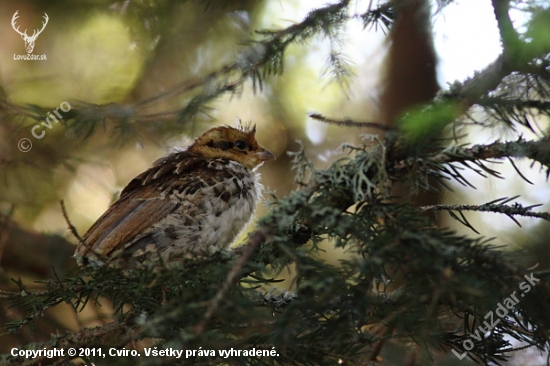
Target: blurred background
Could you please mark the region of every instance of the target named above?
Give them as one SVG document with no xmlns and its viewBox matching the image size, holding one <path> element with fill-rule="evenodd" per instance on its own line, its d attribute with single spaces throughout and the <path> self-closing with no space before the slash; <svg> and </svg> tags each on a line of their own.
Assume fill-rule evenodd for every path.
<svg viewBox="0 0 550 366">
<path fill-rule="evenodd" d="M 411 107 L 430 101 L 440 89 L 457 80 L 463 80 L 491 63 L 500 53 L 499 34 L 490 1 L 474 0 L 450 1 L 406 0 L 398 17 L 368 28 L 359 16 L 384 2 L 352 1 L 350 20 L 338 36 L 337 43 L 321 36 L 303 44 L 293 44 L 286 53 L 283 74 L 266 77 L 261 87 L 246 81 L 237 91 L 214 98 L 189 118 L 180 111 L 200 94 L 195 83 L 208 90 L 208 76 L 239 59 L 250 40 L 258 38 L 257 30 L 279 30 L 300 22 L 312 10 L 326 5 L 326 1 L 254 0 L 204 1 L 0 1 L 0 217 L 0 287 L 6 291 L 16 288 L 9 278 L 19 278 L 30 288 L 40 288 L 33 280 L 51 278 L 55 266 L 61 273 L 73 265 L 71 243 L 77 242 L 68 230 L 59 202 L 63 199 L 70 221 L 82 235 L 113 201 L 128 182 L 175 146 L 184 146 L 213 125 L 234 124 L 239 119 L 257 124 L 257 140 L 278 157 L 260 169 L 264 186 L 278 196 L 284 196 L 296 186 L 287 151 L 297 151 L 302 140 L 307 155 L 318 169 L 342 156 L 338 149 L 343 143 L 359 144 L 361 134 L 381 133 L 376 130 L 338 127 L 309 118 L 310 113 L 390 125 Z M 506 180 L 465 175 L 478 189 L 453 186 L 454 192 L 420 194 L 417 204 L 454 203 L 484 203 L 503 196 L 522 195 L 516 200 L 525 205 L 543 203 L 541 210 L 548 210 L 549 187 L 542 172 L 530 168 L 527 162 L 516 162 L 523 175 L 537 186 L 535 191 L 506 163 L 498 167 Z M 470 222 L 483 236 L 495 236 L 512 250 L 525 249 L 526 256 L 537 257 L 548 266 L 550 257 L 546 243 L 549 226 L 535 219 L 519 218 L 522 230 L 502 214 L 469 215 Z M 34 341 L 56 329 L 73 329 L 108 318 L 109 309 L 93 310 L 76 317 L 69 308 L 60 306 L 50 312 Z M 492 129 L 462 127 L 462 142 L 481 143 L 495 140 L 533 137 L 528 129 L 513 131 L 497 126 Z M 26 55 L 25 44 L 11 23 L 17 10 L 16 27 L 30 35 L 48 18 L 47 24 L 36 40 L 33 55 L 46 55 L 46 60 L 20 60 L 16 55 Z M 33 338 L 25 331 L 18 335 L 3 337 L 3 351 Z M 324 257 L 335 265 L 346 253 L 337 252 L 326 242 Z M 519 7 L 510 13 L 518 29 L 529 19 Z M 3 308 L 2 323 L 21 316 L 16 309 Z M 474 234 L 442 216 L 440 224 Z M 23 153 L 19 140 L 27 138 L 33 146 Z M 540 132 L 546 129 L 548 120 L 533 120 Z M 330 65 L 336 56 L 344 67 L 335 71 Z M 291 269 L 280 277 L 292 279 Z M 74 122 L 74 111 L 79 113 L 79 123 Z M 474 110 L 479 119 L 489 118 Z M 260 206 L 257 217 L 266 212 Z"/>
</svg>

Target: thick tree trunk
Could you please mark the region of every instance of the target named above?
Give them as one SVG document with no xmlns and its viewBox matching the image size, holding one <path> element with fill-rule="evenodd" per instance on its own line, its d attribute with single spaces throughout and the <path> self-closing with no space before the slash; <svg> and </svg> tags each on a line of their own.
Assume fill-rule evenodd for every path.
<svg viewBox="0 0 550 366">
<path fill-rule="evenodd" d="M 386 64 L 386 73 L 380 97 L 380 112 L 383 123 L 392 126 L 396 126 L 396 120 L 407 111 L 416 106 L 430 101 L 435 95 L 439 87 L 437 82 L 436 71 L 437 57 L 434 49 L 431 28 L 430 0 L 394 0 L 398 5 L 399 11 L 389 38 L 389 49 Z M 441 194 L 431 191 L 421 193 L 415 197 L 414 202 L 419 205 L 431 205 L 439 203 Z M 403 196 L 403 187 L 396 189 L 395 195 Z"/>
</svg>

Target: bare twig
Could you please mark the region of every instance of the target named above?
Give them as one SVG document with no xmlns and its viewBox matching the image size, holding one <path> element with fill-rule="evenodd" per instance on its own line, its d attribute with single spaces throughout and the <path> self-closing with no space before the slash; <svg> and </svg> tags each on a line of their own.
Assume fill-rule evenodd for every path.
<svg viewBox="0 0 550 366">
<path fill-rule="evenodd" d="M 73 235 L 78 241 L 81 244 L 87 247 L 89 247 L 78 233 L 76 229 L 72 224 L 69 219 L 68 216 L 63 200 L 61 200 L 60 203 L 62 214 L 67 224 L 69 229 Z"/>
<path fill-rule="evenodd" d="M 89 251 L 92 254 L 98 259 L 106 263 L 111 261 L 111 259 L 94 250 L 94 248 L 89 245 L 78 233 L 76 229 L 69 220 L 63 200 L 61 200 L 60 203 L 63 216 L 67 224 L 69 229 L 73 235 L 78 241 L 82 245 L 86 247 Z"/>
<path fill-rule="evenodd" d="M 339 126 L 353 127 L 366 128 L 373 128 L 378 129 L 384 131 L 396 130 L 390 126 L 383 124 L 375 122 L 365 122 L 355 121 L 349 118 L 344 119 L 340 120 L 326 117 L 320 114 L 316 113 L 310 113 L 309 116 L 311 118 L 322 122 L 331 124 Z"/>
</svg>

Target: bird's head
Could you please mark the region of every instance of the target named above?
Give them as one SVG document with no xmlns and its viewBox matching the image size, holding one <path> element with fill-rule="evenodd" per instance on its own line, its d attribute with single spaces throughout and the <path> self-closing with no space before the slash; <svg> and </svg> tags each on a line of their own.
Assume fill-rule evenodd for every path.
<svg viewBox="0 0 550 366">
<path fill-rule="evenodd" d="M 221 126 L 210 129 L 197 138 L 193 144 L 188 150 L 191 153 L 210 158 L 223 158 L 233 160 L 239 162 L 249 169 L 252 169 L 267 160 L 274 160 L 275 156 L 271 152 L 259 145 L 255 138 L 255 134 L 256 130 L 255 126 L 243 126 L 236 128 L 225 126 Z"/>
</svg>

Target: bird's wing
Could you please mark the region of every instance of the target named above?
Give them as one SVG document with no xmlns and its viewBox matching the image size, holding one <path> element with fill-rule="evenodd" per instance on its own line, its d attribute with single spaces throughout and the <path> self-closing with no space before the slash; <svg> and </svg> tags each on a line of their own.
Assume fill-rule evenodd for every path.
<svg viewBox="0 0 550 366">
<path fill-rule="evenodd" d="M 203 186 L 198 184 L 198 176 L 208 175 L 208 163 L 205 159 L 177 156 L 173 154 L 161 164 L 156 164 L 151 168 L 132 180 L 122 192 L 120 197 L 92 226 L 83 237 L 84 242 L 79 245 L 76 254 L 84 256 L 91 251 L 101 255 L 108 256 L 117 250 L 123 249 L 124 245 L 137 239 L 146 230 L 163 219 L 179 206 L 179 202 L 169 198 L 168 192 L 177 185 L 178 189 L 188 195 L 193 194 Z"/>
<path fill-rule="evenodd" d="M 83 238 L 84 242 L 88 245 L 80 244 L 78 254 L 83 255 L 87 254 L 90 249 L 99 254 L 107 256 L 119 249 L 123 249 L 124 244 L 132 241 L 138 237 L 144 231 L 168 215 L 177 207 L 178 203 L 165 198 L 159 197 L 157 192 L 151 187 L 142 187 L 144 188 L 134 192 L 133 196 L 126 196 L 116 201 L 88 231 Z"/>
</svg>

